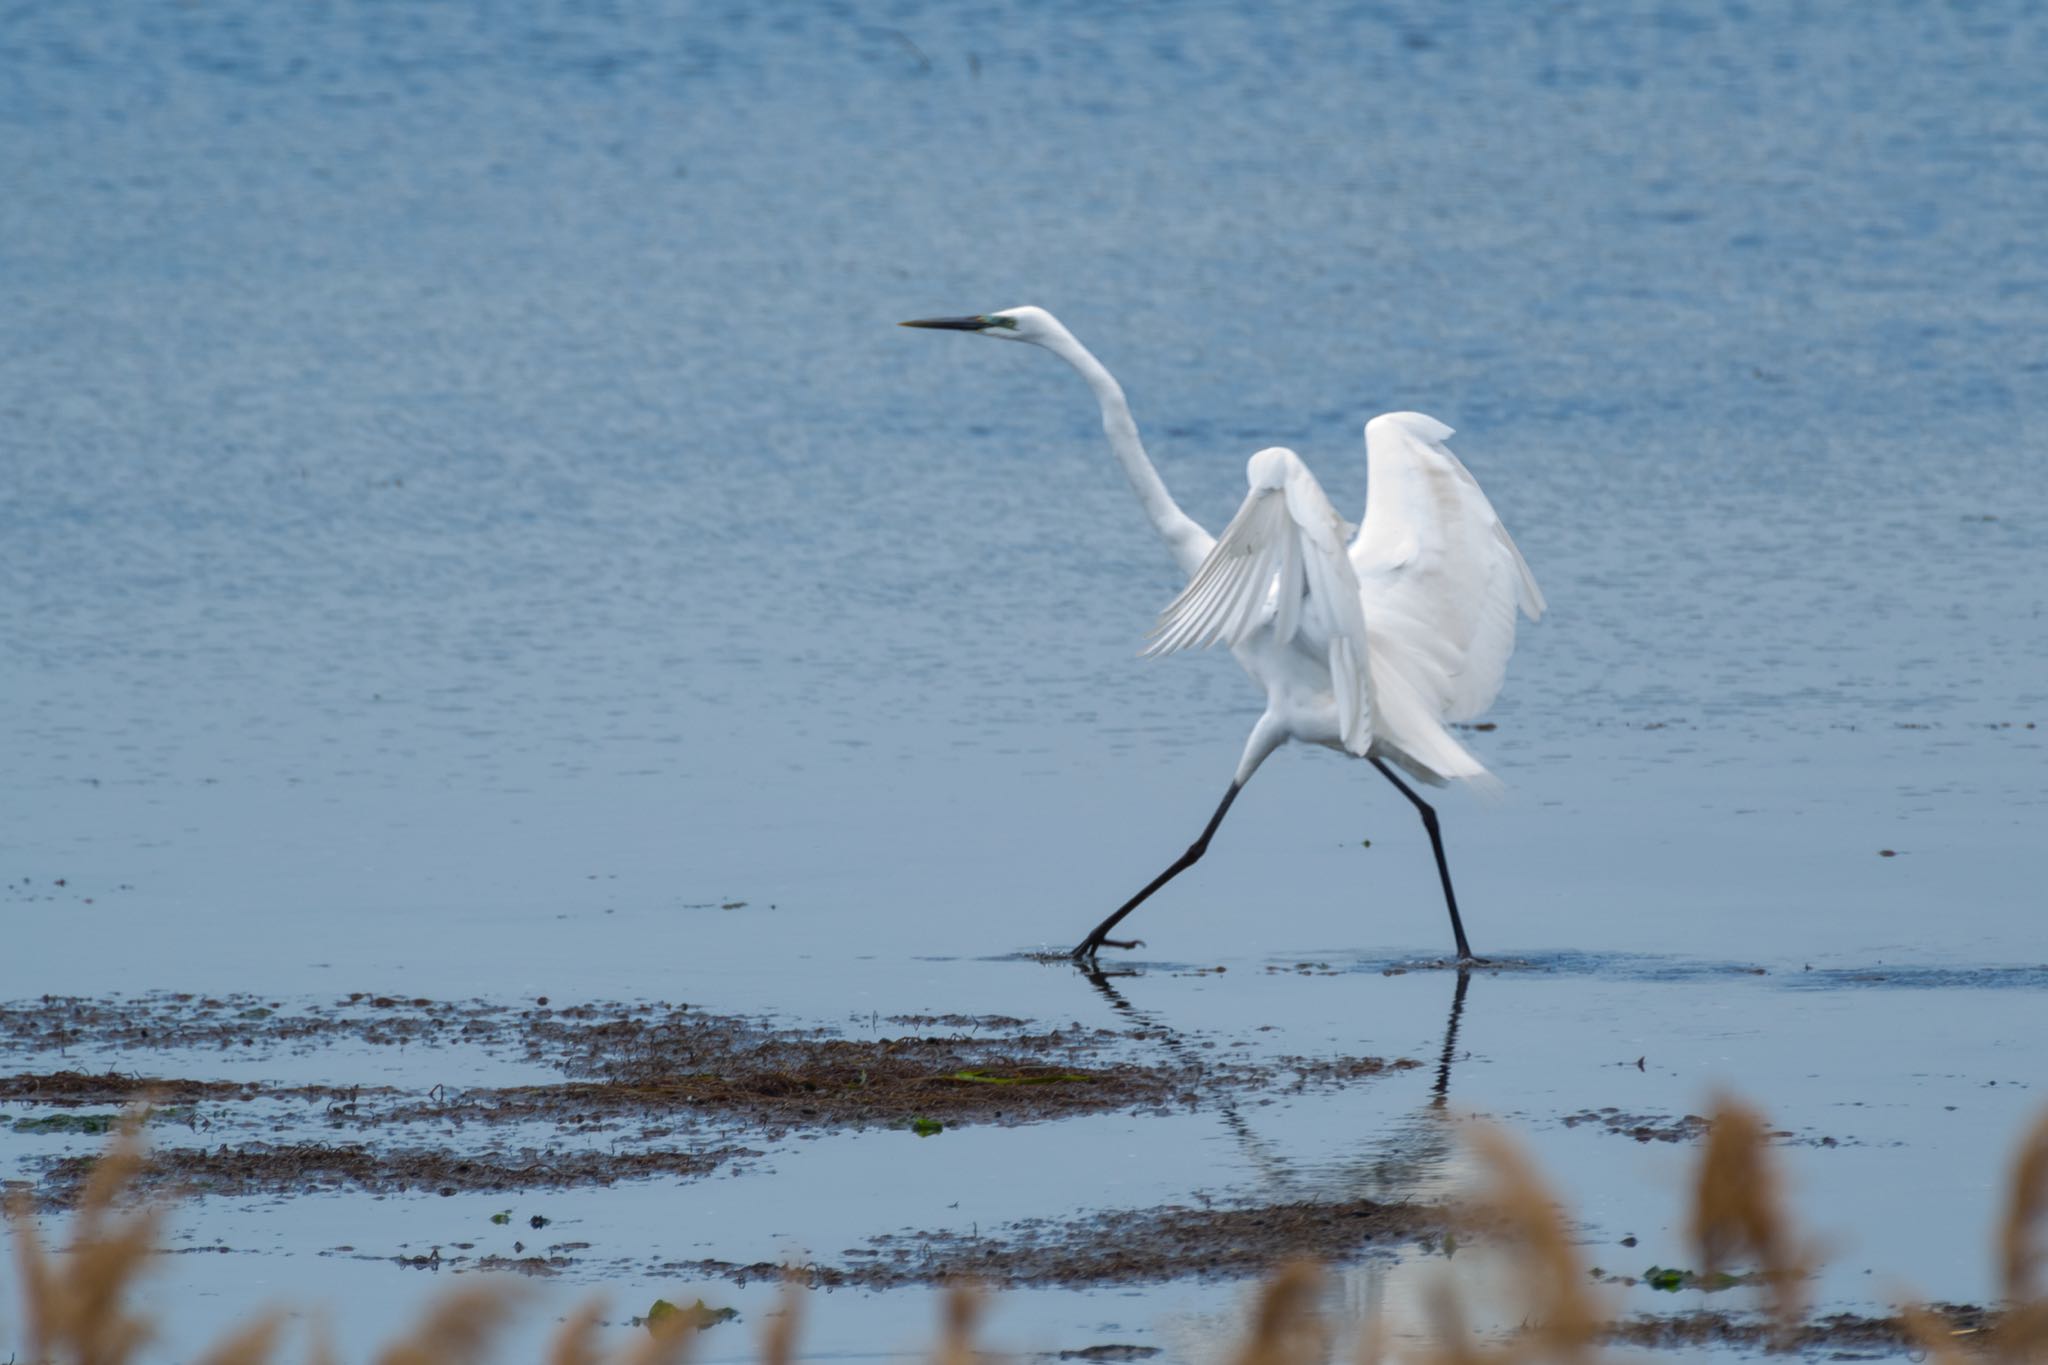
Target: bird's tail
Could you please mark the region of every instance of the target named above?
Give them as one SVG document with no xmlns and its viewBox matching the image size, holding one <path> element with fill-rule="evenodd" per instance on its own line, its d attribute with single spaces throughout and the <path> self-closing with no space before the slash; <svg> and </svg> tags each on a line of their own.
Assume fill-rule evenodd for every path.
<svg viewBox="0 0 2048 1365">
<path fill-rule="evenodd" d="M 1374 670 L 1380 722 L 1376 727 L 1375 742 L 1394 762 L 1423 782 L 1441 787 L 1455 781 L 1489 799 L 1498 799 L 1504 792 L 1504 786 L 1460 741 L 1437 716 L 1411 684 L 1394 669 Z"/>
</svg>

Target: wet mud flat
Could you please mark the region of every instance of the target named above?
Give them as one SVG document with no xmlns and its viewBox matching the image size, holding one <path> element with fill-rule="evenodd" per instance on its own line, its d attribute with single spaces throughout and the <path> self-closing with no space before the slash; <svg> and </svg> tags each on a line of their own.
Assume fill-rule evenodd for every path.
<svg viewBox="0 0 2048 1365">
<path fill-rule="evenodd" d="M 1691 1144 L 1705 1137 L 1712 1130 L 1711 1120 L 1698 1114 L 1673 1115 L 1634 1113 L 1610 1106 L 1563 1115 L 1560 1122 L 1567 1129 L 1585 1126 L 1608 1135 L 1626 1137 L 1638 1143 Z M 1774 1144 L 1811 1146 L 1832 1148 L 1845 1145 L 1845 1140 L 1828 1134 L 1806 1134 L 1787 1129 L 1773 1129 L 1765 1135 Z"/>
<path fill-rule="evenodd" d="M 370 993 L 300 1000 L 161 994 L 122 999 L 47 998 L 0 1005 L 0 1177 L 47 1212 L 72 1207 L 122 1111 L 145 1112 L 151 1155 L 143 1190 L 198 1198 L 204 1243 L 175 1249 L 264 1255 L 247 1234 L 266 1214 L 228 1200 L 288 1205 L 298 1196 L 360 1196 L 347 1229 L 300 1252 L 398 1266 L 400 1274 L 500 1271 L 577 1284 L 725 1282 L 738 1300 L 792 1274 L 818 1288 L 882 1293 L 967 1283 L 1025 1291 L 1094 1291 L 1185 1283 L 1244 1284 L 1303 1254 L 1366 1276 L 1385 1266 L 1450 1258 L 1449 1239 L 1487 1240 L 1441 1185 L 1309 1180 L 1214 1198 L 1163 1189 L 1156 1204 L 1049 1192 L 1039 1203 L 1011 1201 L 999 1217 L 952 1223 L 936 1199 L 900 1219 L 886 1193 L 866 1199 L 872 1216 L 782 1258 L 773 1235 L 701 1242 L 686 1218 L 651 1234 L 594 1217 L 607 1185 L 716 1191 L 708 1177 L 741 1176 L 741 1188 L 810 1190 L 789 1161 L 820 1137 L 837 1153 L 861 1132 L 895 1130 L 884 1146 L 965 1128 L 1002 1129 L 1121 1114 L 1143 1126 L 1207 1113 L 1242 1141 L 1268 1127 L 1292 1097 L 1360 1095 L 1420 1064 L 1405 1057 L 1250 1055 L 1232 1035 L 1171 1028 L 1136 1010 L 1099 1028 L 990 1015 L 863 1015 L 826 1028 L 663 1003 L 445 1001 Z M 1661 1296 L 1630 1289 L 1632 1313 L 1606 1329 L 1613 1344 L 1669 1351 L 1761 1351 L 1779 1343 L 1771 1322 L 1739 1309 L 1743 1292 L 1657 1313 Z M 1693 1146 L 1713 1128 L 1704 1116 L 1643 1105 L 1536 1110 L 1527 1117 L 1600 1144 Z M 1912 1348 L 1908 1323 L 1878 1310 L 1811 1317 L 1788 1340 L 1806 1356 L 1893 1357 Z M 1444 1068 L 1456 1055 L 1459 993 L 1437 1058 L 1401 1094 L 1436 1080 L 1415 1130 L 1429 1144 L 1452 1142 Z M 1996 1315 L 1965 1305 L 1938 1309 L 1962 1346 L 1995 1340 Z M 1773 1146 L 1835 1147 L 1803 1127 L 1770 1130 Z M 434 1197 L 505 1193 L 504 1207 Z M 424 1238 L 412 1230 L 427 1206 L 444 1210 Z M 740 1201 L 758 1220 L 774 1199 Z"/>
<path fill-rule="evenodd" d="M 1065 1288 L 1156 1283 L 1172 1280 L 1239 1280 L 1259 1275 L 1284 1262 L 1304 1257 L 1337 1264 L 1450 1227 L 1457 1215 L 1446 1205 L 1357 1199 L 1264 1204 L 1251 1207 L 1193 1208 L 1178 1205 L 1097 1213 L 1073 1219 L 1027 1219 L 984 1235 L 942 1230 L 888 1234 L 842 1252 L 840 1263 L 803 1266 L 804 1278 L 818 1287 L 879 1289 L 963 1283 L 1002 1288 L 1058 1286 Z M 783 1277 L 789 1269 L 779 1264 L 701 1260 L 664 1263 L 665 1272 L 737 1280 Z"/>
<path fill-rule="evenodd" d="M 1669 1315 L 1641 1315 L 1613 1324 L 1603 1337 L 1611 1345 L 1663 1350 L 1722 1347 L 1835 1360 L 1879 1359 L 1908 1354 L 1920 1359 L 1925 1350 L 1905 1316 L 1828 1313 L 1783 1329 L 1758 1315 L 1708 1309 Z M 1996 1310 L 1977 1305 L 1939 1303 L 1926 1306 L 1929 1323 L 1959 1350 L 1994 1358 L 2005 1348 L 1998 1335 L 2005 1316 Z"/>
<path fill-rule="evenodd" d="M 911 1015 L 868 1019 L 859 1030 L 793 1027 L 666 1004 L 503 1005 L 364 994 L 294 1007 L 253 997 L 162 994 L 123 1000 L 52 998 L 0 1005 L 0 1051 L 23 1067 L 0 1073 L 0 1127 L 22 1136 L 105 1133 L 125 1106 L 144 1106 L 153 1146 L 143 1188 L 200 1195 L 290 1194 L 345 1189 L 377 1193 L 511 1191 L 589 1186 L 650 1177 L 691 1178 L 760 1157 L 768 1146 L 804 1132 L 902 1127 L 924 1136 L 968 1124 L 1027 1124 L 1108 1111 L 1178 1112 L 1253 1092 L 1347 1085 L 1419 1063 L 1360 1056 L 1213 1059 L 1190 1047 L 1153 1047 L 1146 1029 L 1048 1028 L 1005 1016 Z M 48 1209 L 70 1205 L 93 1167 L 93 1150 L 22 1154 L 24 1174 L 9 1181 Z M 512 1074 L 543 1079 L 484 1084 L 397 1085 L 381 1079 L 380 1053 L 433 1057 L 436 1076 Z M 289 1057 L 293 1072 L 319 1071 L 319 1082 L 268 1080 L 266 1062 Z"/>
<path fill-rule="evenodd" d="M 666 1004 L 494 1004 L 359 994 L 319 1003 L 165 994 L 122 1000 L 54 998 L 0 1005 L 0 1151 L 10 1154 L 8 1186 L 48 1213 L 75 1207 L 123 1113 L 142 1115 L 150 1153 L 134 1184 L 143 1193 L 190 1198 L 508 1195 L 740 1174 L 797 1138 L 906 1128 L 905 1141 L 976 1125 L 1021 1126 L 1098 1114 L 1175 1115 L 1363 1084 L 1420 1063 L 1358 1055 L 1245 1057 L 1139 1020 L 1123 1028 L 1047 1027 L 1007 1016 L 913 1015 L 868 1018 L 846 1028 L 799 1027 Z M 1171 1205 L 951 1229 L 882 1232 L 800 1267 L 816 1286 L 873 1290 L 951 1284 L 1067 1287 L 1253 1277 L 1303 1253 L 1342 1262 L 1446 1226 L 1443 1207 L 1361 1199 L 1212 1208 Z M 599 1280 L 640 1272 L 742 1283 L 788 1275 L 788 1262 L 608 1255 L 521 1206 L 501 1236 L 451 1239 L 434 1246 L 342 1245 L 321 1253 L 427 1271 L 492 1270 Z"/>
</svg>

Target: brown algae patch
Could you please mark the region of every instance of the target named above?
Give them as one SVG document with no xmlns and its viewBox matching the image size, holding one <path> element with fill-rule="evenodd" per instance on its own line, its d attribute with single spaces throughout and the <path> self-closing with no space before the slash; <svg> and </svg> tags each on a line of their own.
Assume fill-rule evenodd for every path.
<svg viewBox="0 0 2048 1365">
<path fill-rule="evenodd" d="M 1835 1360 L 1893 1357 L 1910 1353 L 1918 1359 L 1925 1350 L 1905 1317 L 1897 1315 L 1871 1316 L 1853 1313 L 1825 1314 L 1788 1326 L 1750 1315 L 1705 1309 L 1674 1315 L 1640 1315 L 1609 1324 L 1601 1335 L 1608 1344 L 1659 1350 L 1718 1345 L 1808 1356 L 1827 1350 Z M 1994 1353 L 1999 1349 L 1997 1334 L 2003 1314 L 1977 1305 L 1933 1304 L 1927 1310 L 1936 1326 L 1948 1334 L 1953 1345 Z"/>
<path fill-rule="evenodd" d="M 1634 1114 L 1612 1106 L 1595 1110 L 1587 1109 L 1563 1116 L 1562 1122 L 1567 1129 L 1590 1125 L 1612 1135 L 1628 1137 L 1639 1143 L 1691 1143 L 1710 1135 L 1714 1122 L 1707 1117 L 1691 1113 L 1681 1116 Z M 1774 1129 L 1764 1135 L 1777 1144 L 1831 1148 L 1855 1144 L 1853 1139 L 1846 1140 L 1826 1135 L 1799 1134 L 1783 1129 Z"/>
<path fill-rule="evenodd" d="M 273 1086 L 255 1082 L 159 1077 L 109 1071 L 100 1075 L 72 1070 L 43 1073 L 26 1072 L 0 1077 L 0 1102 L 66 1107 L 112 1105 L 120 1106 L 132 1103 L 184 1107 L 213 1102 L 247 1102 L 265 1097 L 354 1102 L 364 1094 L 392 1094 L 388 1087 Z"/>
<path fill-rule="evenodd" d="M 804 1277 L 816 1286 L 884 1289 L 915 1285 L 974 1283 L 995 1287 L 1137 1284 L 1184 1279 L 1244 1279 L 1305 1256 L 1334 1264 L 1354 1261 L 1376 1247 L 1391 1248 L 1452 1226 L 1456 1216 L 1449 1206 L 1356 1199 L 1203 1209 L 1175 1205 L 1098 1213 L 1071 1220 L 1026 1220 L 989 1235 L 942 1231 L 894 1233 L 845 1252 L 842 1263 L 803 1266 Z M 745 1280 L 784 1276 L 786 1266 L 706 1260 L 664 1264 L 663 1271 Z"/>
<path fill-rule="evenodd" d="M 1658 1142 L 1673 1143 L 1693 1142 L 1706 1135 L 1712 1125 L 1705 1116 L 1690 1114 L 1679 1117 L 1631 1114 L 1612 1107 L 1595 1110 L 1586 1110 L 1564 1116 L 1562 1122 L 1568 1129 L 1591 1124 L 1611 1134 L 1629 1137 L 1640 1143 Z"/>
<path fill-rule="evenodd" d="M 760 1152 L 733 1146 L 691 1151 L 669 1150 L 634 1152 L 583 1151 L 457 1152 L 436 1148 L 380 1148 L 355 1144 L 249 1144 L 212 1148 L 158 1147 L 137 1174 L 136 1188 L 185 1195 L 293 1194 L 348 1189 L 379 1193 L 419 1192 L 446 1195 L 475 1191 L 500 1192 L 555 1186 L 611 1184 L 617 1180 L 656 1176 L 687 1177 L 701 1175 L 739 1156 L 759 1156 Z M 44 1165 L 43 1202 L 64 1207 L 76 1201 L 99 1158 L 67 1155 Z"/>
<path fill-rule="evenodd" d="M 150 1104 L 156 1145 L 144 1182 L 210 1195 L 348 1188 L 380 1192 L 506 1190 L 605 1184 L 626 1178 L 697 1176 L 799 1130 L 892 1127 L 929 1135 L 957 1125 L 1030 1123 L 1111 1111 L 1179 1112 L 1227 1095 L 1348 1086 L 1417 1062 L 1363 1057 L 1219 1059 L 1198 1048 L 1162 1047 L 1147 1029 L 1042 1028 L 1007 1016 L 898 1016 L 846 1031 L 793 1027 L 662 1003 L 504 1006 L 357 993 L 324 1005 L 168 993 L 117 1001 L 51 997 L 0 1005 L 0 1053 L 117 1053 L 125 1069 L 24 1071 L 0 1079 L 0 1103 L 27 1108 L 20 1132 L 87 1133 L 61 1116 L 75 1107 Z M 318 1085 L 207 1078 L 206 1058 L 223 1054 L 246 1076 L 276 1053 L 319 1054 L 333 1073 Z M 431 1057 L 450 1083 L 412 1089 L 350 1083 L 345 1070 L 378 1075 L 377 1049 Z M 36 1197 L 51 1205 L 73 1201 L 92 1158 L 73 1150 L 28 1158 L 44 1174 Z M 506 1064 L 559 1077 L 525 1084 L 462 1086 L 459 1078 Z M 175 1053 L 176 1073 L 160 1076 L 130 1070 L 139 1053 Z M 517 1146 L 487 1132 L 518 1125 Z M 474 1124 L 487 1130 L 481 1141 L 460 1136 Z"/>
<path fill-rule="evenodd" d="M 119 1105 L 138 1100 L 186 1104 L 209 1100 L 241 1100 L 253 1097 L 256 1086 L 235 1082 L 143 1077 L 115 1072 L 95 1074 L 69 1070 L 45 1073 L 22 1073 L 0 1077 L 0 1101 L 62 1106 Z"/>
</svg>

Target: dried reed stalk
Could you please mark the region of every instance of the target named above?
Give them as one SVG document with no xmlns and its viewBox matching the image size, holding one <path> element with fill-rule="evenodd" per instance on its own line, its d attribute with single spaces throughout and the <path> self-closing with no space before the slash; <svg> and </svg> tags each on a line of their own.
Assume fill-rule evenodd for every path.
<svg viewBox="0 0 2048 1365">
<path fill-rule="evenodd" d="M 429 1304 L 411 1333 L 386 1347 L 378 1356 L 378 1365 L 479 1365 L 486 1360 L 491 1341 L 504 1322 L 512 1295 L 504 1285 L 482 1283 L 450 1287 Z"/>
<path fill-rule="evenodd" d="M 131 1313 L 124 1303 L 157 1243 L 162 1210 L 150 1208 L 121 1216 L 115 1205 L 143 1163 L 140 1108 L 124 1117 L 104 1154 L 93 1168 L 72 1221 L 73 1247 L 61 1260 L 44 1250 L 25 1195 L 9 1199 L 7 1213 L 15 1232 L 29 1360 L 67 1365 L 125 1365 L 153 1334 L 147 1320 Z"/>
<path fill-rule="evenodd" d="M 1466 1140 L 1488 1178 L 1476 1204 L 1489 1234 L 1502 1240 L 1512 1259 L 1513 1276 L 1524 1298 L 1525 1325 L 1501 1359 L 1591 1362 L 1605 1317 L 1589 1290 L 1586 1270 L 1557 1200 L 1522 1148 L 1497 1129 L 1475 1124 Z M 1443 1348 L 1463 1352 L 1450 1333 L 1463 1333 L 1462 1313 L 1454 1300 L 1447 1298 L 1434 1306 Z"/>
<path fill-rule="evenodd" d="M 977 1353 L 973 1345 L 973 1334 L 983 1308 L 981 1292 L 976 1287 L 961 1285 L 949 1290 L 943 1305 L 941 1338 L 932 1355 L 933 1365 L 977 1365 Z"/>
<path fill-rule="evenodd" d="M 1254 1311 L 1249 1335 L 1236 1356 L 1236 1365 L 1319 1365 L 1329 1357 L 1330 1340 L 1317 1304 L 1324 1281 L 1322 1268 L 1312 1262 L 1298 1261 L 1283 1266 L 1264 1284 Z"/>
<path fill-rule="evenodd" d="M 285 1321 L 284 1313 L 273 1311 L 259 1316 L 243 1327 L 236 1329 L 199 1357 L 197 1365 L 266 1365 L 273 1358 Z"/>
<path fill-rule="evenodd" d="M 597 1334 L 605 1304 L 601 1299 L 593 1297 L 572 1311 L 552 1338 L 548 1354 L 549 1365 L 602 1365 L 603 1355 L 597 1344 Z"/>
<path fill-rule="evenodd" d="M 1389 1350 L 1385 1323 L 1382 1314 L 1375 1313 L 1366 1317 L 1359 1329 L 1351 1355 L 1353 1365 L 1383 1365 L 1387 1358 Z"/>
<path fill-rule="evenodd" d="M 1695 1187 L 1689 1232 L 1706 1276 L 1713 1276 L 1744 1257 L 1753 1260 L 1764 1281 L 1766 1308 L 1781 1334 L 1790 1332 L 1803 1318 L 1808 1258 L 1795 1242 L 1775 1164 L 1770 1160 L 1766 1126 L 1759 1112 L 1724 1096 L 1717 1100 Z"/>
<path fill-rule="evenodd" d="M 119 1207 L 144 1161 L 140 1108 L 128 1116 L 93 1169 L 72 1222 L 70 1248 L 61 1257 L 46 1250 L 23 1195 L 7 1202 L 14 1228 L 29 1359 L 41 1365 L 127 1365 L 151 1338 L 150 1323 L 127 1306 L 161 1230 L 161 1211 Z M 1487 1180 L 1474 1210 L 1486 1236 L 1502 1243 L 1525 1307 L 1524 1328 L 1503 1342 L 1486 1345 L 1472 1336 L 1458 1291 L 1447 1279 L 1429 1287 L 1425 1301 L 1438 1339 L 1427 1349 L 1405 1354 L 1411 1365 L 1511 1365 L 1547 1360 L 1593 1365 L 1606 1323 L 1558 1204 L 1524 1152 L 1502 1134 L 1475 1125 L 1468 1141 Z M 1695 1185 L 1690 1231 L 1708 1274 L 1744 1258 L 1760 1267 L 1781 1345 L 1801 1319 L 1807 1257 L 1795 1243 L 1759 1114 L 1724 1099 L 1718 1105 Z M 1936 1365 L 1978 1361 L 2048 1361 L 2048 1287 L 2039 1283 L 2045 1260 L 2041 1229 L 2048 1220 L 2048 1115 L 2021 1144 L 1995 1248 L 2008 1303 L 1993 1329 L 1964 1332 L 1922 1307 L 1903 1309 L 1908 1332 Z M 515 1297 L 504 1284 L 478 1283 L 453 1287 L 431 1302 L 412 1331 L 379 1354 L 378 1365 L 484 1365 Z M 1319 1306 L 1323 1273 L 1311 1263 L 1284 1266 L 1264 1286 L 1234 1365 L 1320 1365 L 1331 1358 L 1331 1335 Z M 695 1318 L 674 1314 L 618 1353 L 606 1353 L 598 1340 L 603 1305 L 594 1299 L 573 1311 L 549 1344 L 548 1365 L 682 1365 L 698 1334 Z M 948 1294 L 932 1365 L 981 1365 L 973 1338 L 984 1304 L 979 1291 L 962 1286 Z M 246 1323 L 199 1357 L 199 1365 L 270 1365 L 278 1356 L 284 1316 L 273 1312 Z M 762 1365 L 792 1365 L 801 1313 L 801 1287 L 791 1280 L 762 1334 Z M 1367 1322 L 1355 1348 L 1358 1365 L 1375 1365 L 1387 1355 L 1382 1323 Z M 325 1332 L 314 1330 L 307 1351 L 308 1365 L 336 1365 Z"/>
<path fill-rule="evenodd" d="M 1445 1276 L 1430 1284 L 1425 1292 L 1425 1306 L 1434 1337 L 1433 1346 L 1412 1356 L 1417 1365 L 1503 1365 L 1513 1359 L 1514 1347 L 1509 1344 L 1489 1350 L 1481 1345 L 1470 1331 L 1462 1300 L 1454 1284 Z"/>
<path fill-rule="evenodd" d="M 1927 1360 L 1934 1365 L 1971 1365 L 1973 1358 L 1965 1352 L 1953 1334 L 1948 1323 L 1922 1306 L 1908 1305 L 1901 1310 L 1908 1334 Z"/>
<path fill-rule="evenodd" d="M 761 1350 L 761 1365 L 791 1365 L 795 1357 L 795 1344 L 802 1320 L 803 1286 L 800 1276 L 792 1270 L 784 1279 L 778 1311 L 767 1320 L 763 1330 Z"/>
<path fill-rule="evenodd" d="M 2011 1192 L 2001 1226 L 1999 1251 L 2004 1295 L 2008 1300 L 2023 1301 L 2048 1292 L 2048 1286 L 2036 1285 L 2036 1276 L 2048 1255 L 2036 1240 L 2042 1224 L 2048 1224 L 2048 1114 L 2044 1114 L 2023 1140 L 2015 1163 Z"/>
<path fill-rule="evenodd" d="M 1998 1251 L 2006 1303 L 2005 1312 L 1992 1338 L 1998 1356 L 2008 1360 L 2048 1360 L 2048 1285 L 2040 1282 L 2041 1267 L 2048 1257 L 2039 1240 L 2048 1226 L 2048 1114 L 2043 1114 L 2024 1138 L 2014 1163 L 2011 1187 L 1999 1232 Z"/>
</svg>

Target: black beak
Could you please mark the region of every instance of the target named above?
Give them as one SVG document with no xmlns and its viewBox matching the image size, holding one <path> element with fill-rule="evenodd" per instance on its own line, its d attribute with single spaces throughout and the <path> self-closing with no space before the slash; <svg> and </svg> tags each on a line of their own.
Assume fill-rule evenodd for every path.
<svg viewBox="0 0 2048 1365">
<path fill-rule="evenodd" d="M 973 331 L 985 330 L 994 324 L 982 316 L 964 316 L 913 320 L 902 322 L 902 326 L 916 328 Z"/>
</svg>

